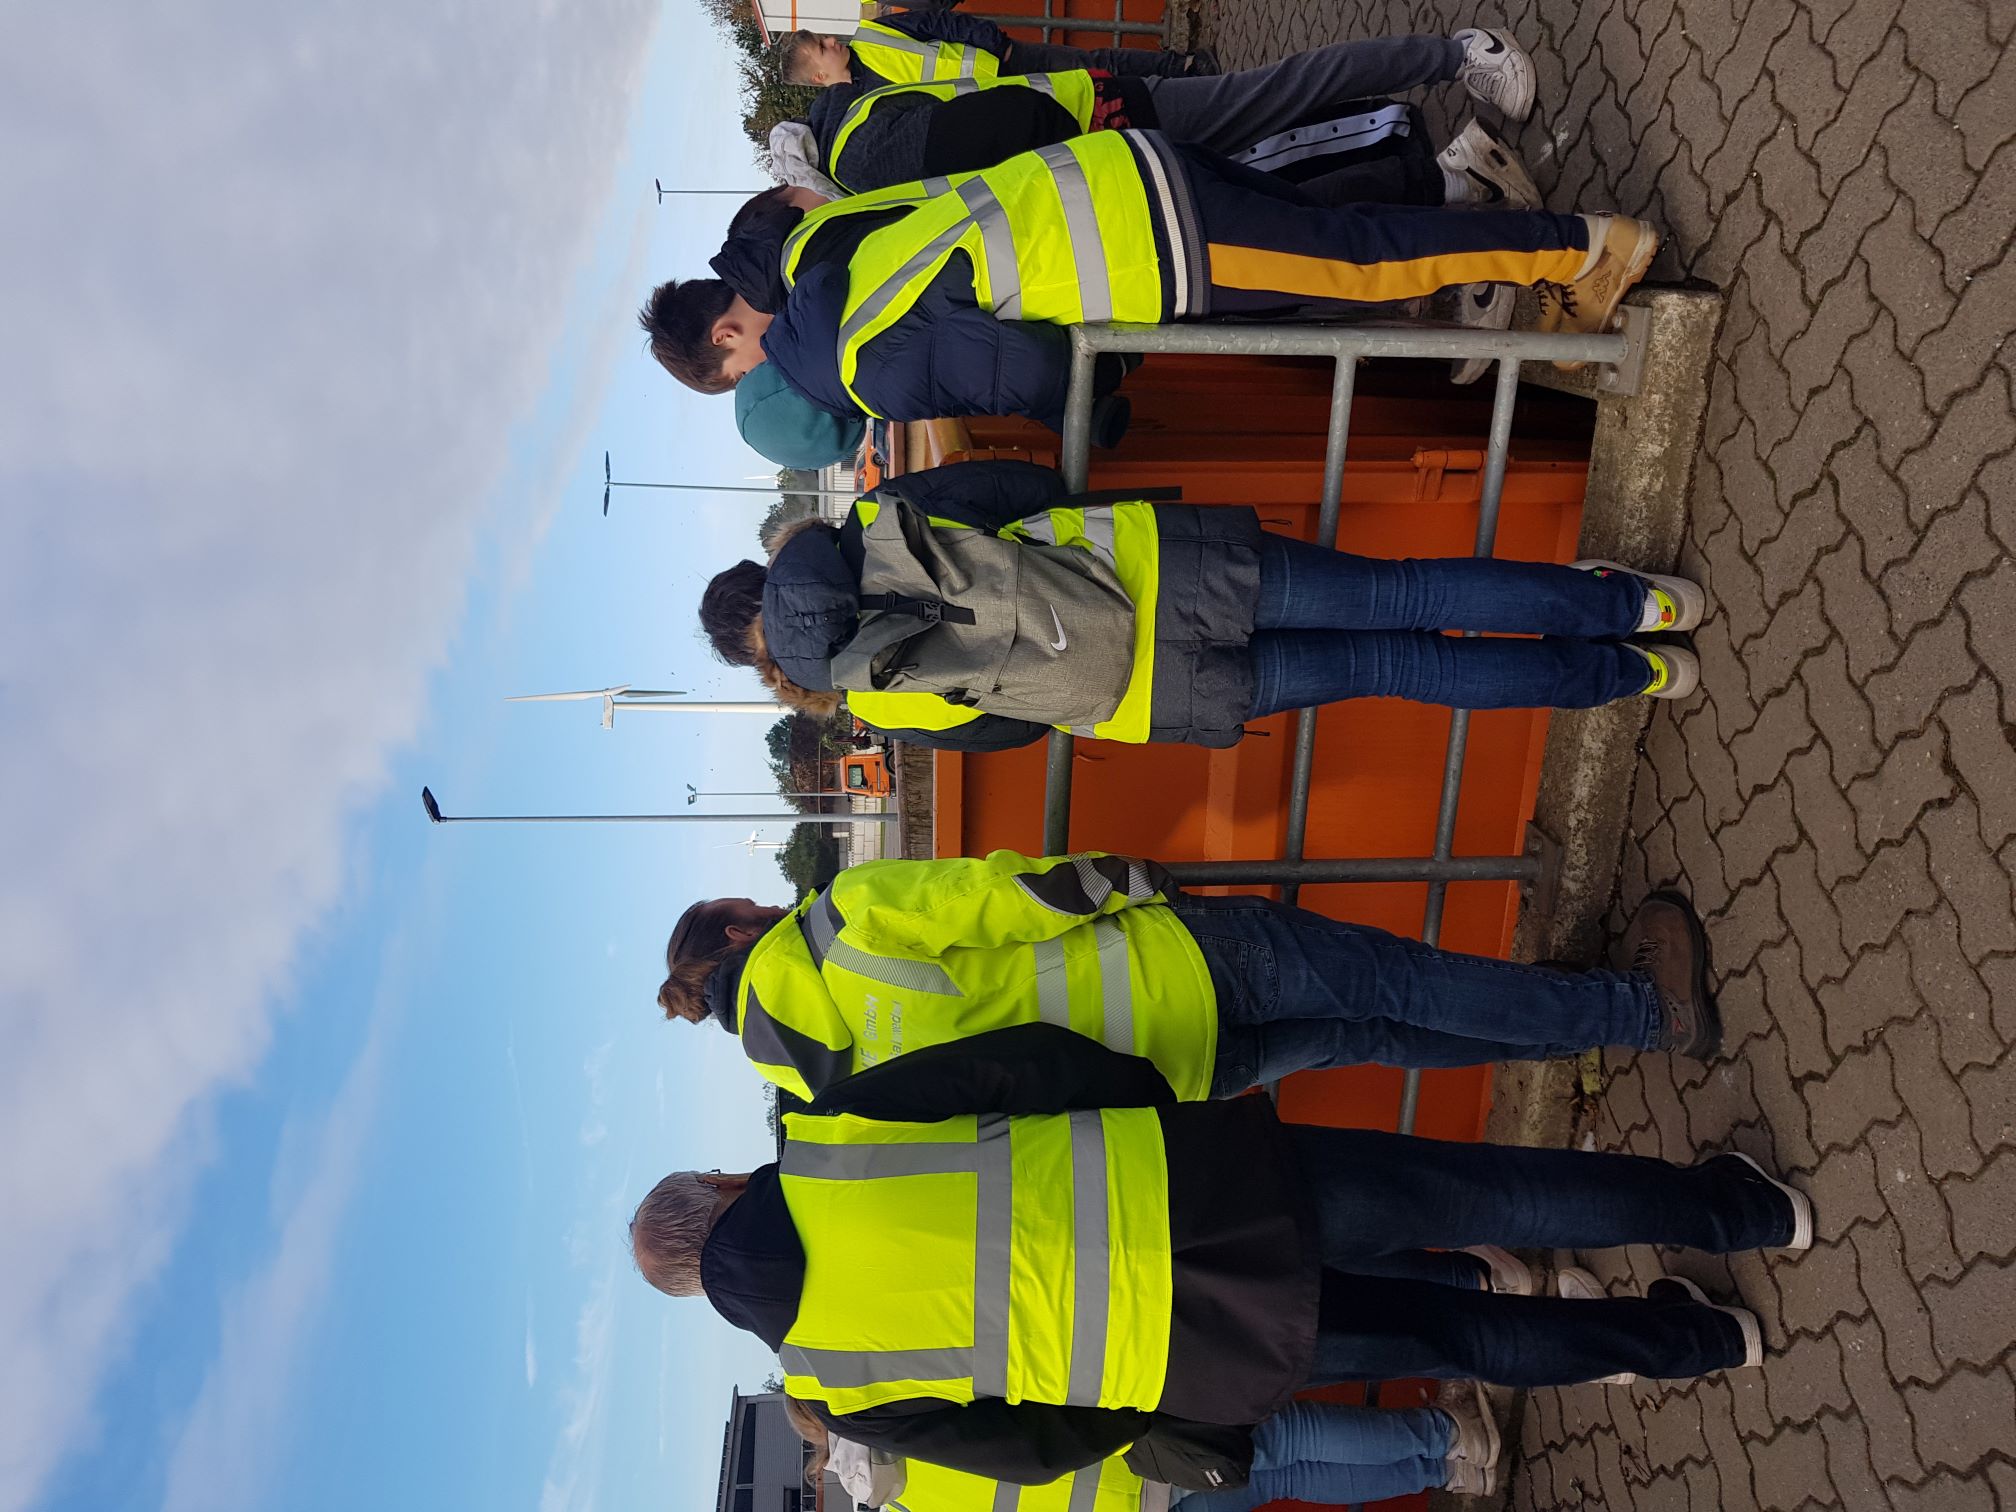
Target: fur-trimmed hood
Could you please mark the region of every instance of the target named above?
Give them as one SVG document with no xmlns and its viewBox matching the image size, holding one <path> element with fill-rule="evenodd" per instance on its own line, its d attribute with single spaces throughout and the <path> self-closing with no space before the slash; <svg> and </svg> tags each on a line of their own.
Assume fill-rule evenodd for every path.
<svg viewBox="0 0 2016 1512">
<path fill-rule="evenodd" d="M 814 517 L 788 525 L 773 535 L 761 620 L 751 625 L 744 641 L 760 679 L 782 705 L 798 712 L 826 718 L 841 708 L 842 694 L 832 688 L 828 666 L 831 656 L 852 638 L 858 626 L 858 576 L 840 551 L 840 531 Z"/>
</svg>

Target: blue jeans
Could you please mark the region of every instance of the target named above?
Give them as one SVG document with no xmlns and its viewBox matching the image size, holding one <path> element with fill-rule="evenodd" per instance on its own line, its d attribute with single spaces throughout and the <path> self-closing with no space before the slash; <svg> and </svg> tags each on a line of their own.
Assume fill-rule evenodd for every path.
<svg viewBox="0 0 2016 1512">
<path fill-rule="evenodd" d="M 1252 655 L 1257 685 L 1251 717 L 1363 696 L 1390 696 L 1463 708 L 1591 707 L 1643 692 L 1652 677 L 1649 663 L 1623 641 L 1639 626 L 1646 589 L 1644 581 L 1624 572 L 1599 575 L 1558 565 L 1469 558 L 1398 560 L 1359 557 L 1270 533 L 1263 543 Z M 1437 633 L 1448 629 L 1537 636 L 1541 639 L 1461 639 Z"/>
<path fill-rule="evenodd" d="M 1376 1502 L 1444 1485 L 1447 1456 L 1454 1439 L 1454 1423 L 1445 1413 L 1433 1408 L 1382 1410 L 1319 1402 L 1294 1402 L 1254 1429 L 1254 1457 L 1250 1481 L 1244 1487 L 1178 1494 L 1186 1512 L 1249 1512 L 1267 1502 L 1282 1499 L 1342 1505 Z"/>
<path fill-rule="evenodd" d="M 1435 1141 L 1380 1132 L 1295 1125 L 1285 1129 L 1315 1212 L 1323 1279 L 1316 1350 L 1308 1386 L 1362 1379 L 1469 1376 L 1513 1386 L 1563 1385 L 1629 1370 L 1648 1377 L 1683 1378 L 1738 1364 L 1744 1352 L 1735 1320 L 1693 1301 L 1579 1300 L 1504 1295 L 1354 1272 L 1359 1261 L 1406 1251 L 1490 1243 L 1509 1247 L 1590 1249 L 1633 1243 L 1685 1246 L 1717 1253 L 1785 1244 L 1793 1234 L 1794 1214 L 1784 1196 L 1740 1159 L 1723 1155 L 1686 1167 L 1636 1156 Z"/>
<path fill-rule="evenodd" d="M 1663 1023 L 1648 977 L 1602 970 L 1573 973 L 1444 951 L 1367 926 L 1345 923 L 1259 897 L 1183 897 L 1171 906 L 1203 952 L 1218 1001 L 1219 1031 L 1212 1095 L 1225 1097 L 1298 1070 L 1367 1063 L 1423 1068 L 1574 1055 L 1595 1047 L 1649 1048 L 1657 1042 Z"/>
</svg>

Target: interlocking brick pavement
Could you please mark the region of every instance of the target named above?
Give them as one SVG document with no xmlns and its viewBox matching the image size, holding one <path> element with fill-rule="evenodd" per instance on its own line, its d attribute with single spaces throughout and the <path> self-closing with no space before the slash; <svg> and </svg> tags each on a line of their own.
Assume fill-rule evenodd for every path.
<svg viewBox="0 0 2016 1512">
<path fill-rule="evenodd" d="M 1204 0 L 1206 27 L 1230 67 L 1331 40 L 1488 24 L 1509 28 L 1537 59 L 1541 104 L 1514 140 L 1553 207 L 1640 213 L 1670 232 L 1653 277 L 1708 279 L 1726 293 L 1682 568 L 1706 581 L 1719 607 L 1700 633 L 1705 695 L 1660 709 L 1646 740 L 1614 923 L 1656 886 L 1684 887 L 1708 920 L 1728 1031 L 1725 1059 L 1706 1069 L 1649 1056 L 1617 1059 L 1587 1125 L 1601 1146 L 1680 1157 L 1725 1142 L 1775 1162 L 1815 1197 L 1820 1243 L 1805 1257 L 1713 1259 L 1640 1250 L 1582 1257 L 1614 1292 L 1635 1290 L 1668 1262 L 1756 1307 L 1778 1352 L 1766 1369 L 1696 1382 L 1534 1392 L 1519 1416 L 1511 1499 L 1516 1508 L 2016 1508 L 2016 907 L 2016 407 L 2016 255 L 2016 5 L 2004 0 Z M 1440 132 L 1465 102 L 1446 89 L 1425 103 Z"/>
</svg>

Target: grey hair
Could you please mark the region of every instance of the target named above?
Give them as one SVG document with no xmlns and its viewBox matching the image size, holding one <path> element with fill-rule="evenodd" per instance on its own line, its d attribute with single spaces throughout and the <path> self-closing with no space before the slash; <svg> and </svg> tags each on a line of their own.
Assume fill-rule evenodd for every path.
<svg viewBox="0 0 2016 1512">
<path fill-rule="evenodd" d="M 638 1206 L 629 1225 L 632 1254 L 640 1273 L 654 1288 L 674 1297 L 694 1296 L 702 1294 L 700 1260 L 720 1194 L 716 1188 L 703 1181 L 698 1171 L 679 1171 L 667 1175 L 655 1185 Z"/>
</svg>

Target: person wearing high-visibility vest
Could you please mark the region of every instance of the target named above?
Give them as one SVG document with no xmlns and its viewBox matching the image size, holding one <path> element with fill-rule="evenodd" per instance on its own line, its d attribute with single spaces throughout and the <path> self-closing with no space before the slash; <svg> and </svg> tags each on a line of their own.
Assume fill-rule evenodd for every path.
<svg viewBox="0 0 2016 1512">
<path fill-rule="evenodd" d="M 1680 1281 L 1655 1282 L 1644 1298 L 1588 1300 L 1512 1295 L 1360 1273 L 1393 1252 L 1476 1244 L 1589 1249 L 1637 1243 L 1732 1251 L 1810 1247 L 1814 1220 L 1809 1200 L 1741 1154 L 1716 1154 L 1688 1167 L 1631 1155 L 1444 1142 L 1364 1130 L 1281 1124 L 1266 1097 L 1179 1103 L 1155 1066 L 1052 1024 L 1030 1023 L 906 1054 L 835 1084 L 805 1111 L 783 1116 L 780 1160 L 742 1175 L 675 1170 L 643 1197 L 629 1227 L 632 1254 L 645 1281 L 672 1296 L 699 1296 L 778 1354 L 785 1387 L 832 1431 L 868 1446 L 1019 1484 L 1039 1484 L 1125 1451 L 1138 1457 L 1162 1435 L 1262 1423 L 1302 1389 L 1356 1379 L 1471 1378 L 1513 1386 L 1563 1385 L 1623 1372 L 1675 1380 L 1763 1362 L 1759 1320 Z"/>
<path fill-rule="evenodd" d="M 807 1476 L 831 1471 L 859 1507 L 904 1512 L 1162 1512 L 1181 1501 L 1189 1512 L 1251 1512 L 1270 1501 L 1291 1500 L 1344 1506 L 1372 1503 L 1438 1488 L 1465 1495 L 1492 1495 L 1503 1436 L 1476 1382 L 1443 1382 L 1432 1406 L 1377 1409 L 1324 1401 L 1296 1401 L 1251 1430 L 1251 1461 L 1243 1483 L 1197 1492 L 1140 1474 L 1118 1455 L 1040 1486 L 1025 1487 L 871 1449 L 829 1432 L 801 1401 L 785 1398 L 786 1420 L 813 1448 Z"/>
<path fill-rule="evenodd" d="M 1057 44 L 1014 41 L 994 22 L 948 10 L 897 11 L 862 22 L 851 37 L 800 30 L 788 33 L 777 44 L 777 67 L 785 82 L 851 93 L 895 84 L 952 78 L 992 78 L 999 74 L 1094 68 L 1116 75 L 1159 76 L 1198 76 L 1217 72 L 1216 57 L 1204 50 L 1178 54 L 1150 48 L 1081 49 Z"/>
<path fill-rule="evenodd" d="M 703 392 L 725 392 L 762 361 L 775 361 L 792 388 L 831 413 L 911 420 L 971 414 L 1020 414 L 1059 427 L 1070 373 L 1068 324 L 1156 323 L 1212 317 L 1284 317 L 1406 300 L 1469 283 L 1532 285 L 1542 292 L 1542 330 L 1574 333 L 1607 330 L 1625 293 L 1646 274 L 1660 241 L 1650 224 L 1625 217 L 1526 210 L 1314 205 L 1205 150 L 1177 145 L 1156 131 L 1095 131 L 973 174 L 854 195 L 799 215 L 781 241 L 782 309 L 761 312 L 721 280 L 670 281 L 653 292 L 640 316 L 653 355 L 678 381 Z M 1095 417 L 1094 441 L 1111 445 L 1126 428 L 1126 401 L 1110 392 Z"/>
<path fill-rule="evenodd" d="M 1599 1047 L 1666 1051 L 1703 1061 L 1719 1050 L 1720 1022 L 1706 976 L 1706 938 L 1692 909 L 1675 893 L 1654 894 L 1633 916 L 1617 948 L 1627 969 L 1578 972 L 1455 953 L 1258 896 L 1187 896 L 1154 861 L 1094 851 L 1044 859 L 1000 849 L 986 856 L 857 863 L 792 909 L 736 898 L 704 898 L 683 911 L 668 939 L 658 1004 L 669 1019 L 713 1023 L 734 1034 L 760 1075 L 806 1102 L 846 1077 L 909 1052 L 1023 1023 L 1049 1022 L 1155 1064 L 1179 1099 L 1227 1098 L 1302 1070 L 1366 1063 L 1422 1068 L 1577 1055 Z"/>
<path fill-rule="evenodd" d="M 1589 707 L 1628 697 L 1687 698 L 1699 687 L 1699 659 L 1684 645 L 1634 636 L 1691 630 L 1707 611 L 1706 591 L 1692 581 L 1592 559 L 1570 566 L 1470 558 L 1398 560 L 1355 556 L 1263 530 L 1252 509 L 1067 494 L 1055 471 L 1016 460 L 958 462 L 889 480 L 857 503 L 841 525 L 806 520 L 779 536 L 768 565 L 747 560 L 714 575 L 700 599 L 700 625 L 721 660 L 752 668 L 783 706 L 822 717 L 841 707 L 892 738 L 942 749 L 993 750 L 1029 744 L 1055 729 L 1128 743 L 1236 744 L 1251 719 L 1355 697 L 1386 696 L 1464 708 Z M 1491 633 L 1455 639 L 1445 629 Z"/>
<path fill-rule="evenodd" d="M 1427 35 L 1355 40 L 1309 50 L 1257 68 L 1209 77 L 1126 77 L 1089 70 L 920 79 L 867 91 L 826 90 L 815 99 L 806 117 L 826 173 L 849 193 L 991 167 L 1020 151 L 1037 149 L 1095 129 L 1160 129 L 1173 140 L 1236 156 L 1287 132 L 1301 131 L 1297 155 L 1322 155 L 1336 147 L 1314 131 L 1350 104 L 1443 82 L 1461 82 L 1476 100 L 1494 105 L 1510 122 L 1524 121 L 1535 102 L 1535 73 L 1531 60 L 1508 33 L 1470 28 L 1447 37 Z M 1378 176 L 1342 176 L 1317 197 L 1333 204 L 1358 199 L 1425 204 L 1486 202 L 1539 205 L 1537 190 L 1509 150 L 1474 123 L 1449 149 L 1432 185 L 1387 186 Z"/>
</svg>

